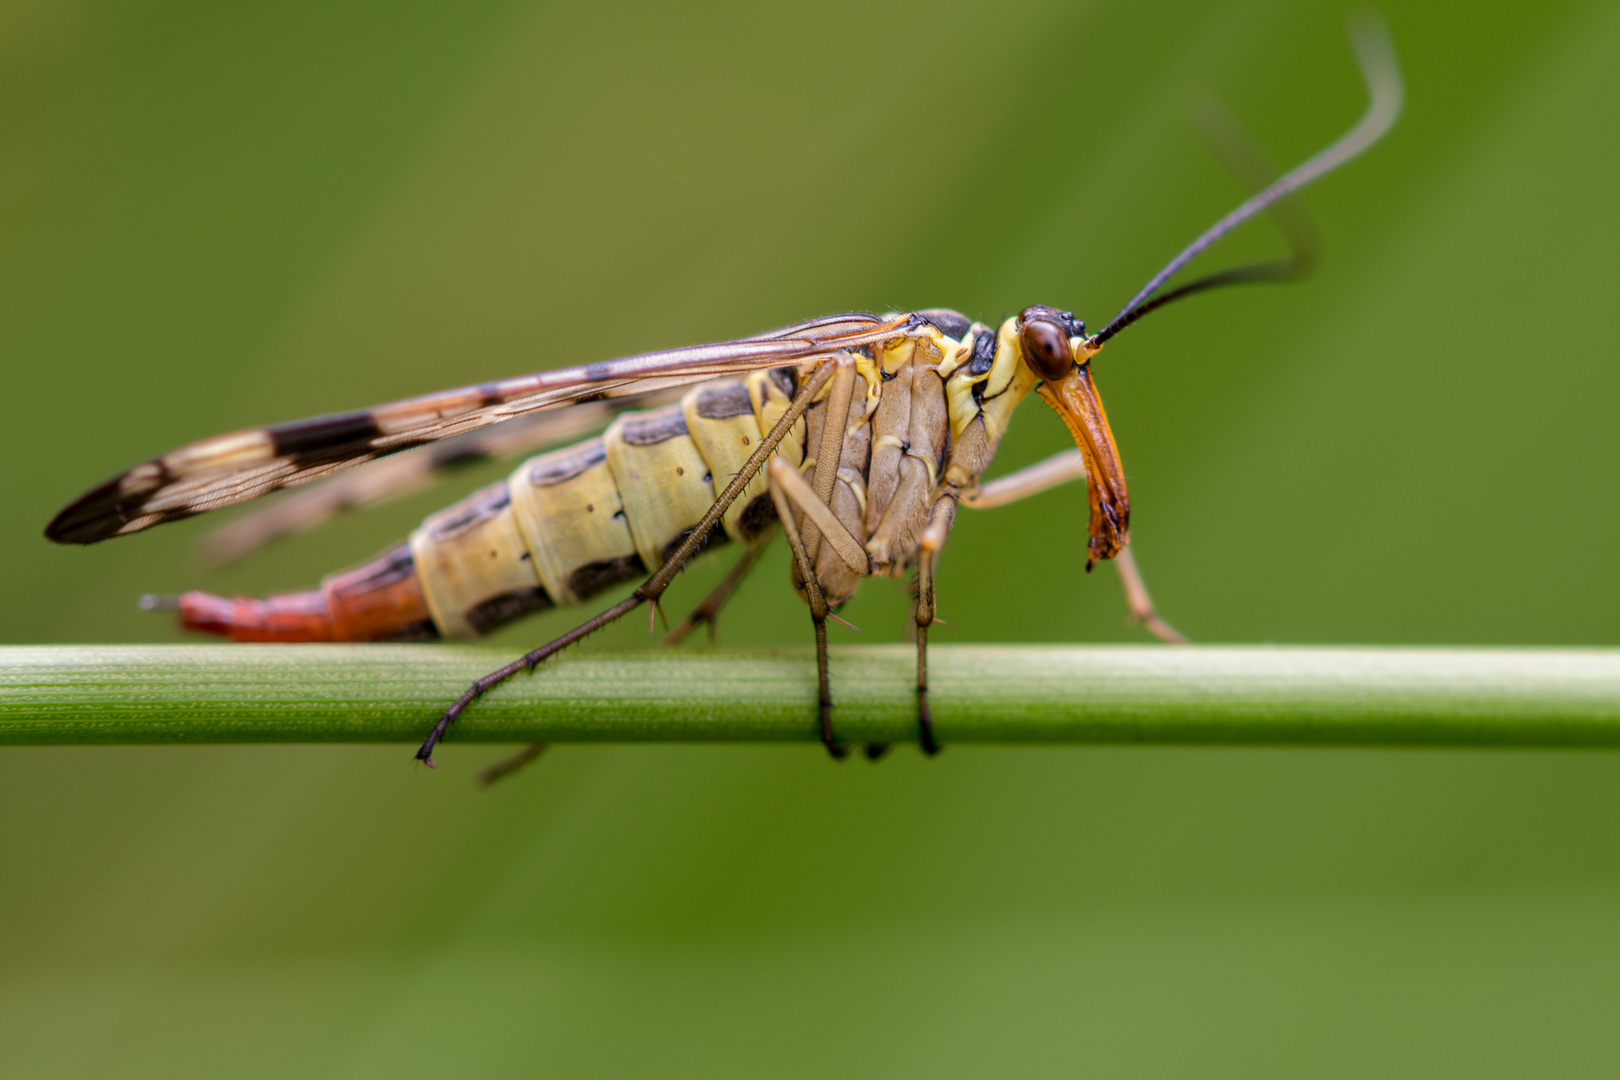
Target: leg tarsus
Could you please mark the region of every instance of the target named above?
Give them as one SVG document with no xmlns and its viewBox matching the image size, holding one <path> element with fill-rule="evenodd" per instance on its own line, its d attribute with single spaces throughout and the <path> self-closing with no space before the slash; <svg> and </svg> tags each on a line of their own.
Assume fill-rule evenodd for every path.
<svg viewBox="0 0 1620 1080">
<path fill-rule="evenodd" d="M 934 732 L 926 687 L 919 688 L 918 703 L 919 727 L 919 746 L 928 757 L 936 756 L 942 748 L 937 739 Z"/>
<path fill-rule="evenodd" d="M 928 628 L 936 621 L 934 583 L 934 568 L 935 560 L 945 541 L 954 518 L 956 503 L 953 495 L 947 494 L 940 497 L 930 511 L 929 522 L 921 537 L 917 575 L 917 594 L 914 617 L 917 652 L 916 678 L 919 745 L 926 755 L 935 756 L 941 748 L 934 730 L 929 699 L 927 669 Z"/>
<path fill-rule="evenodd" d="M 917 628 L 918 659 L 917 670 L 917 695 L 919 744 L 924 753 L 930 757 L 936 755 L 941 749 L 934 732 L 928 693 L 926 656 L 927 652 L 927 627 L 919 621 Z"/>
<path fill-rule="evenodd" d="M 646 600 L 638 591 L 567 633 L 511 663 L 474 681 L 450 707 L 445 710 L 416 754 L 415 758 L 433 768 L 432 752 L 461 713 L 484 693 L 523 671 L 533 671 L 538 664 L 558 652 L 626 614 Z"/>
<path fill-rule="evenodd" d="M 1168 644 L 1188 644 L 1188 639 L 1158 615 L 1139 568 L 1129 547 L 1125 547 L 1115 556 L 1114 561 L 1130 612 L 1129 619 L 1133 624 L 1141 625 L 1160 640 Z"/>
<path fill-rule="evenodd" d="M 496 677 L 498 681 L 504 681 L 513 665 L 476 681 L 443 712 L 424 742 L 415 754 L 415 758 L 430 768 L 437 768 L 432 756 L 434 748 L 443 737 L 450 726 L 467 706 L 481 695 L 485 681 Z M 519 660 L 519 666 L 525 662 Z"/>
<path fill-rule="evenodd" d="M 848 747 L 836 741 L 832 733 L 831 713 L 832 705 L 822 707 L 821 717 L 822 741 L 830 757 L 836 761 L 844 761 L 848 755 Z"/>
<path fill-rule="evenodd" d="M 833 701 L 830 690 L 830 678 L 828 661 L 826 627 L 825 619 L 816 619 L 815 624 L 816 635 L 819 693 L 819 725 L 821 741 L 833 760 L 844 760 L 849 750 L 836 740 L 832 722 Z"/>
</svg>

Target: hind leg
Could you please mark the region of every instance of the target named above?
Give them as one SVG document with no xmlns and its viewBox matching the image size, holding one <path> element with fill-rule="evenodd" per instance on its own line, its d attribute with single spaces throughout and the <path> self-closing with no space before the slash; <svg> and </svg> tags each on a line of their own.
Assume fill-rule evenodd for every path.
<svg viewBox="0 0 1620 1080">
<path fill-rule="evenodd" d="M 655 607 L 673 579 L 698 550 L 730 506 L 771 456 L 790 428 L 835 373 L 854 370 L 849 360 L 829 357 L 803 385 L 788 408 L 686 538 L 655 573 L 625 599 L 563 635 L 503 667 L 474 681 L 452 705 L 443 712 L 415 756 L 431 768 L 433 749 L 464 710 L 486 692 L 523 671 L 533 671 L 538 664 L 645 603 Z"/>
</svg>

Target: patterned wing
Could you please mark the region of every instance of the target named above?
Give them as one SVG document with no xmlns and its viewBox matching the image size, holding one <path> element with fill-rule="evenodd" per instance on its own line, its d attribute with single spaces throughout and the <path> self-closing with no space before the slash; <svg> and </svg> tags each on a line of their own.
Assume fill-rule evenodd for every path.
<svg viewBox="0 0 1620 1080">
<path fill-rule="evenodd" d="M 282 536 L 312 528 L 347 510 L 378 504 L 421 490 L 445 478 L 453 470 L 471 464 L 533 453 L 579 439 L 605 427 L 620 410 L 649 407 L 677 400 L 684 390 L 678 389 L 626 396 L 607 401 L 579 403 L 570 408 L 529 414 L 376 460 L 308 484 L 271 500 L 269 505 L 240 516 L 206 534 L 198 543 L 199 554 L 211 565 L 223 565 L 243 557 Z"/>
<path fill-rule="evenodd" d="M 250 429 L 197 442 L 141 464 L 89 492 L 60 512 L 45 530 L 47 538 L 60 543 L 87 544 L 245 501 L 284 487 L 305 483 L 367 461 L 536 412 L 576 403 L 647 393 L 706 379 L 768 367 L 799 364 L 818 357 L 919 332 L 925 321 L 908 314 L 885 318 L 857 313 L 818 319 L 754 338 L 662 351 L 437 393 L 376 407 L 265 428 Z"/>
</svg>

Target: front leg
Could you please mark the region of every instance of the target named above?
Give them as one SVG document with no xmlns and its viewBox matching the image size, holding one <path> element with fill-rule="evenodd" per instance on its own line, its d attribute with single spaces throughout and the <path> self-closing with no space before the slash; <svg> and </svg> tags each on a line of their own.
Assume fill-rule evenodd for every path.
<svg viewBox="0 0 1620 1080">
<path fill-rule="evenodd" d="M 1158 614 L 1130 548 L 1127 546 L 1116 555 L 1113 561 L 1125 595 L 1130 613 L 1130 620 L 1142 626 L 1160 640 L 1168 644 L 1187 645 L 1189 640 Z"/>
<path fill-rule="evenodd" d="M 962 504 L 975 509 L 989 509 L 1009 504 L 1064 484 L 1085 479 L 1086 473 L 1083 456 L 1072 448 L 1003 477 L 979 485 L 963 493 Z M 1113 559 L 1129 610 L 1131 622 L 1142 626 L 1160 640 L 1169 644 L 1186 644 L 1189 640 L 1158 615 L 1141 573 L 1130 550 L 1127 546 Z"/>
</svg>

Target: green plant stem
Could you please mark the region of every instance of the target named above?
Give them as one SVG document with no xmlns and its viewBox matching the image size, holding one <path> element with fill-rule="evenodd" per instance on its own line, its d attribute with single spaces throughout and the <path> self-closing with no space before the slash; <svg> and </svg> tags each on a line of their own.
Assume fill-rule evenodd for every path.
<svg viewBox="0 0 1620 1080">
<path fill-rule="evenodd" d="M 946 743 L 1089 743 L 1620 746 L 1620 650 L 1232 647 L 938 646 L 931 653 L 930 671 L 936 728 Z M 508 658 L 486 646 L 148 645 L 0 647 L 0 744 L 296 742 L 414 742 L 469 680 Z M 558 659 L 491 692 L 452 731 L 452 741 L 809 741 L 816 738 L 814 668 L 806 649 L 709 652 L 643 651 L 582 653 Z M 913 650 L 905 645 L 835 649 L 833 665 L 838 731 L 849 742 L 910 740 L 914 735 Z"/>
</svg>

